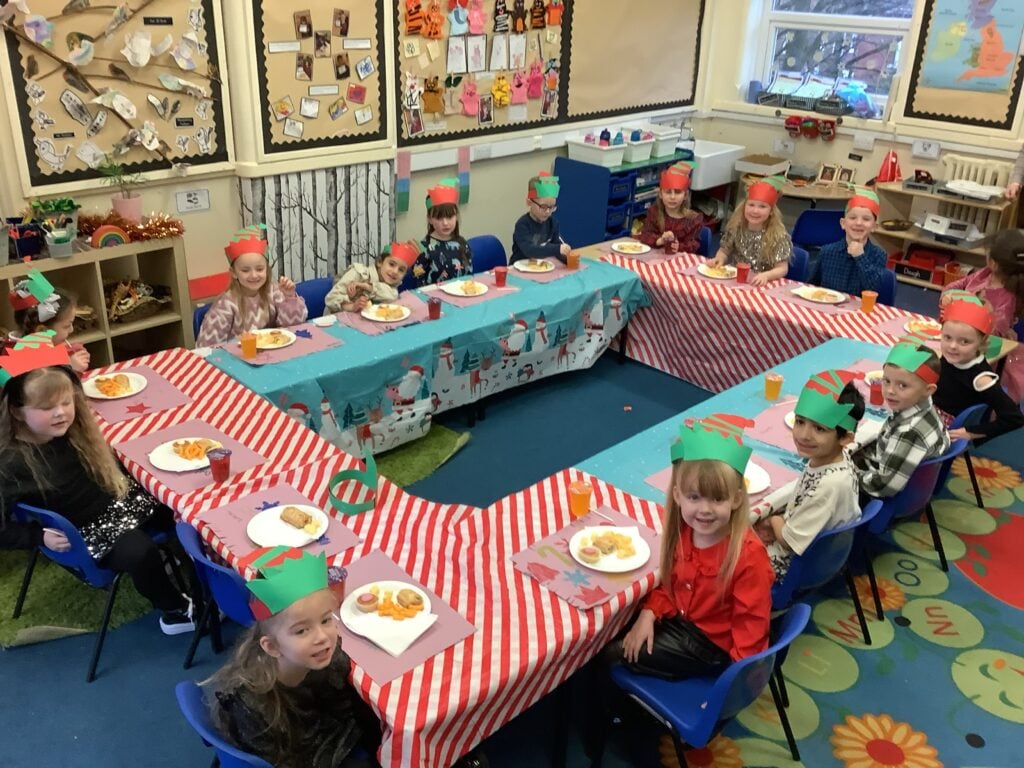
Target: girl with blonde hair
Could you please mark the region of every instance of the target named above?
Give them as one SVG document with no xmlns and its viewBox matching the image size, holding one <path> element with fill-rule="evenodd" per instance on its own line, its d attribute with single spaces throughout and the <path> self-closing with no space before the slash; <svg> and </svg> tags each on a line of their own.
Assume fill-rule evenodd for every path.
<svg viewBox="0 0 1024 768">
<path fill-rule="evenodd" d="M 718 251 L 710 263 L 716 266 L 741 263 L 750 264 L 753 274 L 749 281 L 755 285 L 764 285 L 772 281 L 786 276 L 792 253 L 791 239 L 783 224 L 777 204 L 781 195 L 779 179 L 771 178 L 758 181 L 749 187 L 744 204 L 736 208 L 726 225 Z"/>
</svg>

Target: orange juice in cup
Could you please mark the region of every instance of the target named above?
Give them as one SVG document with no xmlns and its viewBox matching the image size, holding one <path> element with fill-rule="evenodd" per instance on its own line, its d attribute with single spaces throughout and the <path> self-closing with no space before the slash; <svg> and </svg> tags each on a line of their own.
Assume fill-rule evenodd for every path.
<svg viewBox="0 0 1024 768">
<path fill-rule="evenodd" d="M 257 337 L 255 333 L 251 332 L 244 332 L 239 336 L 242 357 L 246 359 L 251 359 L 256 357 L 257 353 Z"/>
<path fill-rule="evenodd" d="M 874 291 L 861 291 L 861 306 L 860 308 L 862 312 L 869 313 L 873 312 L 877 299 L 878 293 Z"/>
<path fill-rule="evenodd" d="M 566 256 L 566 265 L 569 270 L 575 270 L 579 269 L 580 263 L 580 254 L 578 250 L 572 249 Z"/>
<path fill-rule="evenodd" d="M 781 393 L 781 388 L 784 378 L 782 375 L 773 372 L 765 373 L 764 390 L 765 399 L 773 401 L 777 400 Z"/>
<path fill-rule="evenodd" d="M 569 487 L 570 513 L 573 518 L 579 518 L 584 516 L 589 512 L 591 495 L 593 490 L 591 485 L 583 481 L 575 481 Z"/>
</svg>

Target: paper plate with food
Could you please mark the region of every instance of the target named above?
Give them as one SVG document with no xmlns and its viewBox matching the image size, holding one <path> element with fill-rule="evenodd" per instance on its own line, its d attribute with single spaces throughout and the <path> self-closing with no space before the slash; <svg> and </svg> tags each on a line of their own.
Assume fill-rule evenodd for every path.
<svg viewBox="0 0 1024 768">
<path fill-rule="evenodd" d="M 795 426 L 795 421 L 796 415 L 794 411 L 790 411 L 784 415 L 784 423 L 789 429 L 793 429 Z"/>
<path fill-rule="evenodd" d="M 875 369 L 877 370 L 868 371 L 865 375 L 864 381 L 869 384 L 873 381 L 882 379 L 884 374 L 882 369 Z"/>
<path fill-rule="evenodd" d="M 473 280 L 461 280 L 444 283 L 440 286 L 441 290 L 450 295 L 460 297 L 475 297 L 485 294 L 488 290 L 488 286 L 480 282 Z"/>
<path fill-rule="evenodd" d="M 829 289 L 806 285 L 792 289 L 791 293 L 811 302 L 827 304 L 839 304 L 845 302 L 847 298 L 846 294 Z"/>
<path fill-rule="evenodd" d="M 384 304 L 372 304 L 363 309 L 360 314 L 365 318 L 377 322 L 396 322 L 404 320 L 410 316 L 411 310 L 403 305 L 382 303 Z"/>
<path fill-rule="evenodd" d="M 752 461 L 749 461 L 744 474 L 744 480 L 748 494 L 752 495 L 760 493 L 768 489 L 771 484 L 771 479 L 766 469 Z"/>
<path fill-rule="evenodd" d="M 247 526 L 247 536 L 260 547 L 284 546 L 289 547 L 302 547 L 317 540 L 326 532 L 329 521 L 328 515 L 319 508 L 303 504 L 273 506 L 261 511 L 252 517 Z"/>
<path fill-rule="evenodd" d="M 930 319 L 916 319 L 908 321 L 903 328 L 909 333 L 914 333 L 929 337 L 933 337 L 938 338 L 941 334 L 942 326 L 938 321 Z"/>
<path fill-rule="evenodd" d="M 569 550 L 572 557 L 578 562 L 590 569 L 608 573 L 619 573 L 628 572 L 641 567 L 648 562 L 651 554 L 650 547 L 640 535 L 637 527 L 592 526 L 579 531 L 570 539 Z"/>
<path fill-rule="evenodd" d="M 110 400 L 127 397 L 138 393 L 145 389 L 148 383 L 146 377 L 141 374 L 130 372 L 126 372 L 105 376 L 92 376 L 82 382 L 84 392 L 89 398 Z"/>
<path fill-rule="evenodd" d="M 153 449 L 148 455 L 151 464 L 158 470 L 173 472 L 188 472 L 206 468 L 210 465 L 206 454 L 210 449 L 222 447 L 221 443 L 213 439 L 198 437 L 190 437 L 165 442 Z"/>
<path fill-rule="evenodd" d="M 354 633 L 368 639 L 396 657 L 433 624 L 436 618 L 431 613 L 431 602 L 429 596 L 417 586 L 406 582 L 386 580 L 372 583 L 356 588 L 346 596 L 338 612 L 338 617 L 344 626 Z"/>
<path fill-rule="evenodd" d="M 611 247 L 612 250 L 621 254 L 632 255 L 638 255 L 647 253 L 651 251 L 651 247 L 643 243 L 635 241 L 621 241 L 612 244 Z"/>
<path fill-rule="evenodd" d="M 529 259 L 520 259 L 512 264 L 513 268 L 521 272 L 542 273 L 553 271 L 555 267 L 554 263 L 547 259 L 537 259 L 531 258 Z"/>
<path fill-rule="evenodd" d="M 273 328 L 253 331 L 256 335 L 257 348 L 261 350 L 271 350 L 278 349 L 289 346 L 296 342 L 296 335 L 287 329 L 282 329 Z"/>
<path fill-rule="evenodd" d="M 714 265 L 706 262 L 698 265 L 697 272 L 703 276 L 714 279 L 732 279 L 736 277 L 737 272 L 736 267 L 729 265 Z"/>
</svg>

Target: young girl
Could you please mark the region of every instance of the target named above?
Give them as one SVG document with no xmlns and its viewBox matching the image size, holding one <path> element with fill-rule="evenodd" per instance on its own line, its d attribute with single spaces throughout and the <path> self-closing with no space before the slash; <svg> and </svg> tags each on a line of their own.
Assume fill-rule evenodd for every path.
<svg viewBox="0 0 1024 768">
<path fill-rule="evenodd" d="M 295 282 L 283 275 L 275 285 L 268 281 L 269 263 L 265 255 L 268 245 L 264 235 L 266 227 L 262 224 L 242 228 L 225 248 L 231 279 L 228 290 L 219 297 L 206 314 L 196 343 L 200 348 L 224 343 L 246 331 L 271 327 L 283 327 L 303 322 L 308 315 L 304 300 L 296 294 Z"/>
<path fill-rule="evenodd" d="M 429 188 L 426 199 L 428 231 L 422 242 L 423 249 L 412 268 L 418 286 L 433 284 L 472 273 L 472 258 L 469 244 L 459 233 L 458 208 L 459 187 L 457 179 L 444 179 L 436 186 Z"/>
<path fill-rule="evenodd" d="M 999 376 L 993 372 L 985 357 L 985 352 L 995 321 L 991 308 L 975 296 L 970 295 L 952 301 L 944 309 L 941 342 L 941 369 L 933 402 L 947 426 L 955 416 L 970 406 L 983 403 L 989 408 L 993 418 L 975 424 L 968 429 L 960 428 L 948 431 L 951 439 L 964 438 L 981 442 L 1017 429 L 1024 426 L 1024 415 L 1019 407 L 998 384 Z"/>
<path fill-rule="evenodd" d="M 752 284 L 760 286 L 786 276 L 792 252 L 792 244 L 776 205 L 780 196 L 779 180 L 763 179 L 749 186 L 744 204 L 736 209 L 727 223 L 719 250 L 711 261 L 713 265 L 720 266 L 730 263 L 749 263 L 754 273 L 750 280 Z"/>
<path fill-rule="evenodd" d="M 33 269 L 26 279 L 18 282 L 8 296 L 20 331 L 19 337 L 48 330 L 53 331 L 53 345 L 67 345 L 71 368 L 79 374 L 89 369 L 90 354 L 82 344 L 68 342 L 68 338 L 73 332 L 77 301 L 74 295 L 52 286 L 42 273 Z"/>
<path fill-rule="evenodd" d="M 259 756 L 279 768 L 338 768 L 354 765 L 351 753 L 358 746 L 375 753 L 381 737 L 380 722 L 348 683 L 351 662 L 342 650 L 334 615 L 340 604 L 328 585 L 328 570 L 324 554 L 315 555 L 279 546 L 258 557 L 253 565 L 263 576 L 248 582 L 256 623 L 242 634 L 232 659 L 204 684 L 211 685 L 214 694 L 209 700 L 214 723 L 241 749 Z"/>
<path fill-rule="evenodd" d="M 666 252 L 696 253 L 699 247 L 699 235 L 703 225 L 703 216 L 687 207 L 690 184 L 690 167 L 684 163 L 676 163 L 661 174 L 658 199 L 652 204 L 645 217 L 642 230 L 638 238 L 642 243 L 654 247 L 664 247 Z"/>
<path fill-rule="evenodd" d="M 352 264 L 334 285 L 325 300 L 326 313 L 333 314 L 341 311 L 360 312 L 368 306 L 369 302 L 380 303 L 394 302 L 398 297 L 400 287 L 407 273 L 419 256 L 419 246 L 413 241 L 406 243 L 394 242 L 383 250 L 374 265 Z"/>
<path fill-rule="evenodd" d="M 666 502 L 662 541 L 660 583 L 645 600 L 638 618 L 621 643 L 622 654 L 631 670 L 672 680 L 716 673 L 730 663 L 764 650 L 768 644 L 771 587 L 774 577 L 765 549 L 748 525 L 749 507 L 743 476 L 751 450 L 742 444 L 742 428 L 753 422 L 723 413 L 680 427 L 680 442 L 672 447 L 673 473 Z"/>
<path fill-rule="evenodd" d="M 950 290 L 965 290 L 977 295 L 992 307 L 995 321 L 992 333 L 1007 338 L 1016 338 L 1014 325 L 1024 314 L 1024 230 L 1012 229 L 1001 231 L 987 238 L 984 244 L 989 250 L 986 267 L 971 273 L 966 277 L 947 286 L 941 302 L 944 306 L 952 301 Z M 1018 346 L 1007 358 L 1002 371 L 1002 384 L 1015 402 L 1020 403 L 1024 397 L 1024 346 Z"/>
<path fill-rule="evenodd" d="M 67 351 L 62 347 L 53 347 L 43 333 L 24 339 L 0 360 L 0 378 L 6 379 L 0 404 L 0 548 L 31 548 L 41 545 L 58 552 L 71 548 L 66 536 L 58 530 L 13 521 L 14 506 L 21 502 L 56 512 L 69 520 L 81 533 L 90 554 L 101 567 L 128 573 L 139 592 L 161 611 L 160 626 L 165 635 L 193 631 L 191 600 L 182 592 L 186 585 L 175 585 L 168 576 L 159 548 L 144 530 L 172 530 L 173 514 L 124 474 L 96 425 L 76 375 L 67 366 Z"/>
<path fill-rule="evenodd" d="M 777 579 L 782 579 L 787 572 L 793 556 L 802 554 L 822 530 L 841 525 L 860 518 L 859 485 L 854 466 L 844 452 L 844 447 L 852 442 L 855 430 L 865 408 L 864 400 L 853 384 L 854 374 L 847 371 L 831 370 L 818 373 L 809 380 L 802 391 L 795 408 L 795 421 L 792 434 L 797 453 L 808 461 L 800 478 L 769 494 L 759 507 L 762 518 L 755 523 L 755 530 L 765 545 Z"/>
</svg>

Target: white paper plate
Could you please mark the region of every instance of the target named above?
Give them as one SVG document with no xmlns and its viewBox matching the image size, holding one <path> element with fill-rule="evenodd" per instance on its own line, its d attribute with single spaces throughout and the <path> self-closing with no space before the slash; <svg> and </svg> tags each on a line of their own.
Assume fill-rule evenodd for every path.
<svg viewBox="0 0 1024 768">
<path fill-rule="evenodd" d="M 717 269 L 724 270 L 721 273 L 717 272 L 716 268 L 706 263 L 700 263 L 697 268 L 698 273 L 706 277 L 713 279 L 719 279 L 726 280 L 736 278 L 737 271 L 735 267 L 730 265 L 725 265 Z"/>
<path fill-rule="evenodd" d="M 632 241 L 620 241 L 612 244 L 611 249 L 618 253 L 626 255 L 638 255 L 647 253 L 651 251 L 651 247 L 643 243 Z"/>
<path fill-rule="evenodd" d="M 767 470 L 752 461 L 749 461 L 744 475 L 747 485 L 747 491 L 748 495 L 754 495 L 762 492 L 768 489 L 771 484 L 771 480 Z"/>
<path fill-rule="evenodd" d="M 328 315 L 316 318 L 311 321 L 315 326 L 323 328 L 333 326 L 337 321 L 336 315 Z"/>
<path fill-rule="evenodd" d="M 201 459 L 190 460 L 182 458 L 174 452 L 173 443 L 185 440 L 194 441 L 201 437 L 185 437 L 168 441 L 159 445 L 148 454 L 149 461 L 158 470 L 173 472 L 187 472 L 207 468 L 210 461 L 205 456 Z M 219 448 L 221 444 L 217 441 L 213 441 Z"/>
<path fill-rule="evenodd" d="M 874 380 L 880 380 L 884 377 L 884 373 L 882 369 L 878 369 L 870 371 L 865 374 L 865 382 L 869 384 Z"/>
<path fill-rule="evenodd" d="M 409 627 L 410 631 L 417 633 L 424 631 L 415 618 L 397 621 L 389 617 L 381 616 L 376 612 L 364 613 L 355 606 L 357 598 L 368 591 L 371 586 L 378 586 L 381 601 L 386 591 L 391 591 L 394 598 L 401 589 L 411 589 L 420 595 L 424 602 L 424 609 L 418 613 L 416 618 L 429 616 L 431 612 L 431 602 L 429 596 L 421 589 L 413 584 L 397 581 L 384 580 L 370 583 L 355 589 L 346 596 L 337 614 L 344 626 L 354 633 L 373 641 L 375 631 L 385 631 L 391 634 L 405 627 Z"/>
<path fill-rule="evenodd" d="M 399 322 L 409 317 L 411 313 L 410 308 L 396 304 L 380 304 L 378 305 L 373 305 L 362 310 L 360 314 L 366 319 L 377 322 Z M 398 309 L 403 311 L 400 318 L 382 316 L 380 312 L 386 309 Z"/>
<path fill-rule="evenodd" d="M 915 333 L 934 338 L 938 338 L 941 333 L 941 324 L 934 320 L 910 320 L 904 326 L 904 330 L 910 333 Z"/>
<path fill-rule="evenodd" d="M 789 429 L 793 429 L 795 426 L 795 420 L 796 416 L 795 411 L 789 411 L 784 417 L 784 423 Z M 748 463 L 748 468 L 750 466 Z"/>
<path fill-rule="evenodd" d="M 213 348 L 209 347 L 198 347 L 191 349 L 192 353 L 203 359 L 209 357 L 213 352 Z"/>
<path fill-rule="evenodd" d="M 828 289 L 812 286 L 805 285 L 792 289 L 792 293 L 806 300 L 817 303 L 830 304 L 834 305 L 843 303 L 847 300 L 847 296 L 842 293 Z"/>
<path fill-rule="evenodd" d="M 472 280 L 460 280 L 445 283 L 440 285 L 440 289 L 444 292 L 453 296 L 473 298 L 487 293 L 489 289 L 487 285 L 478 281 Z M 471 285 L 475 286 L 475 292 L 467 293 L 466 285 Z"/>
<path fill-rule="evenodd" d="M 117 374 L 112 374 L 105 376 L 93 376 L 87 379 L 82 382 L 83 389 L 86 395 L 91 398 L 105 400 L 119 399 L 137 394 L 145 389 L 148 384 L 146 377 L 140 374 L 132 372 L 127 372 L 122 374 L 128 378 L 130 387 L 129 391 L 122 394 L 114 395 L 106 395 L 99 391 L 96 385 L 96 379 L 101 378 L 111 378 Z"/>
<path fill-rule="evenodd" d="M 274 350 L 283 348 L 289 346 L 295 342 L 297 337 L 290 331 L 286 329 L 263 329 L 254 331 L 257 337 L 257 349 L 264 350 Z M 285 340 L 277 344 L 271 340 L 274 338 L 282 338 Z"/>
<path fill-rule="evenodd" d="M 329 518 L 321 509 L 306 504 L 290 504 L 272 507 L 259 512 L 251 518 L 247 526 L 247 535 L 257 546 L 264 547 L 284 546 L 289 547 L 303 547 L 319 539 L 327 530 Z M 281 520 L 280 516 L 285 506 L 293 506 L 311 515 L 319 523 L 316 534 L 312 535 L 303 530 L 296 528 Z"/>
<path fill-rule="evenodd" d="M 555 269 L 555 265 L 550 260 L 544 259 L 520 259 L 512 264 L 513 268 L 521 272 L 542 273 L 549 272 Z"/>
<path fill-rule="evenodd" d="M 585 567 L 594 570 L 607 573 L 622 573 L 632 571 L 643 566 L 649 561 L 651 553 L 648 544 L 640 535 L 637 527 L 591 526 L 578 531 L 569 541 L 569 550 L 572 557 L 579 563 Z M 603 556 L 595 563 L 586 563 L 578 555 L 579 549 L 589 544 L 595 536 L 607 532 L 615 532 L 630 536 L 636 553 L 629 558 L 619 558 L 614 552 Z"/>
</svg>

